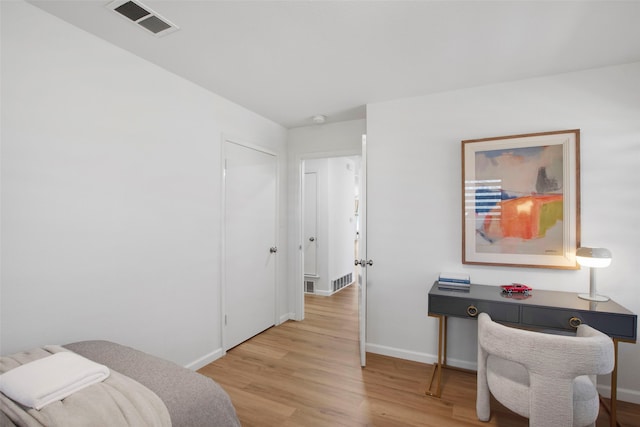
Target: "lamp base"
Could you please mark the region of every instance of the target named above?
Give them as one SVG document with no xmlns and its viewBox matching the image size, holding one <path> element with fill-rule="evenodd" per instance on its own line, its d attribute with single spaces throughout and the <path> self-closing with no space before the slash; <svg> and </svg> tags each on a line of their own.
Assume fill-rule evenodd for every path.
<svg viewBox="0 0 640 427">
<path fill-rule="evenodd" d="M 591 296 L 590 294 L 579 294 L 578 296 L 579 298 L 592 301 L 605 302 L 610 300 L 610 298 L 606 296 L 598 295 Z"/>
</svg>

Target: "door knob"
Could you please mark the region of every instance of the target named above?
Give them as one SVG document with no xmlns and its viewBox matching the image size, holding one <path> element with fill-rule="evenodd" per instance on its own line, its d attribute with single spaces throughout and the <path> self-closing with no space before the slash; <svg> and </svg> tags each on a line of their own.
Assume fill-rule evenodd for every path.
<svg viewBox="0 0 640 427">
<path fill-rule="evenodd" d="M 278 249 L 276 248 L 278 247 L 271 247 L 270 249 L 270 253 L 276 253 Z"/>
<path fill-rule="evenodd" d="M 310 237 L 309 240 L 310 242 L 314 242 L 315 241 L 315 237 Z"/>
</svg>

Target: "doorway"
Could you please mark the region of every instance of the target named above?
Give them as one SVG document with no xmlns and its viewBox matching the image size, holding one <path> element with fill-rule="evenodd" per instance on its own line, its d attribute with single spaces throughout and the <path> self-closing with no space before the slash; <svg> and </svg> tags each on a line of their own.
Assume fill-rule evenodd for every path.
<svg viewBox="0 0 640 427">
<path fill-rule="evenodd" d="M 355 282 L 356 270 L 354 263 L 356 256 L 356 240 L 359 233 L 358 226 L 358 213 L 360 156 L 335 156 L 302 160 L 302 209 L 303 229 L 302 247 L 304 282 L 304 293 L 331 296 L 343 288 Z"/>
<path fill-rule="evenodd" d="M 297 230 L 295 241 L 298 248 L 296 255 L 294 282 L 295 296 L 295 320 L 302 321 L 305 317 L 304 267 L 304 218 L 303 214 L 304 206 L 304 183 L 305 161 L 311 159 L 341 157 L 353 157 L 359 160 L 357 170 L 359 192 L 358 197 L 357 212 L 354 205 L 354 213 L 358 212 L 355 222 L 356 226 L 355 235 L 357 239 L 357 251 L 358 258 L 353 258 L 351 262 L 357 261 L 355 275 L 358 291 L 358 323 L 361 366 L 366 366 L 366 289 L 367 285 L 366 274 L 367 266 L 372 265 L 372 260 L 367 260 L 366 241 L 366 136 L 363 134 L 360 149 L 335 152 L 300 154 L 296 159 L 298 178 L 296 218 Z M 356 200 L 352 201 L 356 206 Z M 356 255 L 355 248 L 353 254 Z"/>
</svg>

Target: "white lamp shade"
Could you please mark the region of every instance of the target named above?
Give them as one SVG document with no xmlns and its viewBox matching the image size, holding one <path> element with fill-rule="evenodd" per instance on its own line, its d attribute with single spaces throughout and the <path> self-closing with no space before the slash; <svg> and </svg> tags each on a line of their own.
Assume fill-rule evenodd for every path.
<svg viewBox="0 0 640 427">
<path fill-rule="evenodd" d="M 605 248 L 601 248 L 579 247 L 576 252 L 576 261 L 582 266 L 600 268 L 609 266 L 611 264 L 612 256 L 611 252 Z"/>
</svg>

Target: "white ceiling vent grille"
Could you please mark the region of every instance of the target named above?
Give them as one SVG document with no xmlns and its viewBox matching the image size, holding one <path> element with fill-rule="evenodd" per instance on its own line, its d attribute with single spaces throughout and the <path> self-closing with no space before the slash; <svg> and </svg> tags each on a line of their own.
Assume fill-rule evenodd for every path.
<svg viewBox="0 0 640 427">
<path fill-rule="evenodd" d="M 178 30 L 177 26 L 138 1 L 128 0 L 115 0 L 107 5 L 107 7 L 129 21 L 157 36 L 163 36 Z"/>
</svg>

